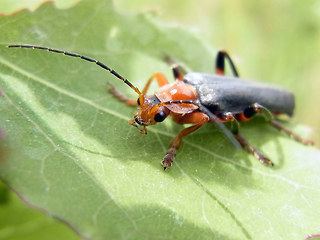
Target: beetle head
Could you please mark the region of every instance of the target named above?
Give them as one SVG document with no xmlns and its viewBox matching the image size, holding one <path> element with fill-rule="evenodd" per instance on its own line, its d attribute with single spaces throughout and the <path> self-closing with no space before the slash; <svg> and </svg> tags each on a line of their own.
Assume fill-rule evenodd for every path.
<svg viewBox="0 0 320 240">
<path fill-rule="evenodd" d="M 136 114 L 134 115 L 134 119 L 130 120 L 129 124 L 134 126 L 138 128 L 141 134 L 145 134 L 147 133 L 146 126 L 153 125 L 157 123 L 157 122 L 161 122 L 169 115 L 170 111 L 169 109 L 164 106 L 160 106 L 159 103 L 158 105 L 159 101 L 156 97 L 153 96 L 147 97 L 142 94 L 140 94 L 137 103 L 138 101 L 138 106 Z M 140 125 L 143 128 L 139 128 Z"/>
</svg>

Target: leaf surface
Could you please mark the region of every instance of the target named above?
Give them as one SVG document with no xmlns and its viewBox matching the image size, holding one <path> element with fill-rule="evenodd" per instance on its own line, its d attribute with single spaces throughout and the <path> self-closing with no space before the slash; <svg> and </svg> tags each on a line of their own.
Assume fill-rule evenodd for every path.
<svg viewBox="0 0 320 240">
<path fill-rule="evenodd" d="M 66 239 L 70 240 L 74 239 L 78 239 L 80 238 L 65 225 L 55 220 L 49 216 L 46 216 L 42 213 L 34 210 L 29 207 L 22 202 L 15 193 L 9 190 L 4 184 L 0 182 L 0 239 L 11 240 L 25 240 L 46 239 L 50 240 L 61 239 Z"/>
</svg>

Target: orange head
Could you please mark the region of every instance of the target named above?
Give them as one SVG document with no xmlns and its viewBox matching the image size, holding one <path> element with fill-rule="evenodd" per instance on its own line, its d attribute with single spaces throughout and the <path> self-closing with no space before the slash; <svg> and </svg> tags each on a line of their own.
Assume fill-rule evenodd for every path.
<svg viewBox="0 0 320 240">
<path fill-rule="evenodd" d="M 138 128 L 141 134 L 145 134 L 147 133 L 146 128 L 146 126 L 153 125 L 157 123 L 157 122 L 161 122 L 170 114 L 170 110 L 161 104 L 157 97 L 153 95 L 154 96 L 149 96 L 147 97 L 140 93 L 139 95 L 138 102 L 138 106 L 136 114 L 134 115 L 134 119 L 130 120 L 129 124 L 134 126 Z M 140 125 L 143 128 L 139 128 Z"/>
</svg>

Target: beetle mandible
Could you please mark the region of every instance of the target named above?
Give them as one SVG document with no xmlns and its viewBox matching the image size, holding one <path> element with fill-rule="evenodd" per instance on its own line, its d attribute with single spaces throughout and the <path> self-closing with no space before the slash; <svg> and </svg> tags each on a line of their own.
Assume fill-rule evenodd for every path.
<svg viewBox="0 0 320 240">
<path fill-rule="evenodd" d="M 163 121 L 170 115 L 177 124 L 194 124 L 182 130 L 170 143 L 170 147 L 161 163 L 165 169 L 171 166 L 176 154 L 177 149 L 180 147 L 183 137 L 193 132 L 208 122 L 216 123 L 235 146 L 245 148 L 258 159 L 261 163 L 273 166 L 273 162 L 249 143 L 239 132 L 239 121 L 249 121 L 254 115 L 259 114 L 263 115 L 270 124 L 277 129 L 282 131 L 296 140 L 307 145 L 313 145 L 314 141 L 302 138 L 278 122 L 275 118 L 278 114 L 285 114 L 292 117 L 294 106 L 294 96 L 290 91 L 260 83 L 253 82 L 241 79 L 235 66 L 231 58 L 227 52 L 223 51 L 218 52 L 216 60 L 216 74 L 211 74 L 191 72 L 187 73 L 181 66 L 174 64 L 172 68 L 175 82 L 169 83 L 165 76 L 159 72 L 152 75 L 147 82 L 142 92 L 129 81 L 118 73 L 101 62 L 91 58 L 77 54 L 41 46 L 27 45 L 9 45 L 8 48 L 27 48 L 45 50 L 56 53 L 61 53 L 67 56 L 80 58 L 86 61 L 94 63 L 108 71 L 126 84 L 134 91 L 138 94 L 138 100 L 129 99 L 112 87 L 111 86 L 110 91 L 115 97 L 129 105 L 138 105 L 137 111 L 133 119 L 129 121 L 129 124 L 136 127 L 142 135 L 147 133 L 146 127 Z M 147 92 L 151 83 L 155 78 L 160 88 L 156 91 L 154 95 L 146 96 Z M 227 60 L 233 73 L 233 77 L 229 77 L 225 76 L 225 61 Z M 222 124 L 226 122 L 231 122 L 231 130 L 229 130 Z"/>
</svg>

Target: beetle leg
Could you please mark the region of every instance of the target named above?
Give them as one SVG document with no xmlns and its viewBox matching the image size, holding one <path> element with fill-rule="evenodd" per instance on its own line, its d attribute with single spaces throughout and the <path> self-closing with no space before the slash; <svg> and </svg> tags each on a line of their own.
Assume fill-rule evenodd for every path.
<svg viewBox="0 0 320 240">
<path fill-rule="evenodd" d="M 180 146 L 183 137 L 193 132 L 199 128 L 204 124 L 209 121 L 209 117 L 205 114 L 201 112 L 192 112 L 194 113 L 187 114 L 182 116 L 180 115 L 173 116 L 175 121 L 180 124 L 194 123 L 195 125 L 192 126 L 184 129 L 173 139 L 170 145 L 170 147 L 162 162 L 161 163 L 163 166 L 165 171 L 166 168 L 171 166 L 173 161 L 176 154 L 176 151 Z"/>
<path fill-rule="evenodd" d="M 183 77 L 186 73 L 190 72 L 185 69 L 178 63 L 172 58 L 170 56 L 166 56 L 165 60 L 172 66 L 173 73 L 175 80 L 183 81 Z"/>
<path fill-rule="evenodd" d="M 254 104 L 246 108 L 243 113 L 237 116 L 240 117 L 242 121 L 248 120 L 254 115 L 257 113 L 261 113 L 265 118 L 267 122 L 269 122 L 272 126 L 281 131 L 282 131 L 293 138 L 293 139 L 306 145 L 314 145 L 314 142 L 311 140 L 302 138 L 289 129 L 285 127 L 279 122 L 275 120 L 272 114 L 268 109 L 261 105 L 257 103 Z"/>
<path fill-rule="evenodd" d="M 282 131 L 293 138 L 293 139 L 306 145 L 314 145 L 314 141 L 307 139 L 303 138 L 296 134 L 294 132 L 287 128 L 282 125 L 281 123 L 274 119 L 273 118 L 270 122 L 271 125 L 280 131 Z"/>
<path fill-rule="evenodd" d="M 243 136 L 239 134 L 239 128 L 240 128 L 238 120 L 235 118 L 231 112 L 227 112 L 222 115 L 224 121 L 231 122 L 231 130 L 235 137 L 243 148 L 245 148 L 252 154 L 261 162 L 264 164 L 268 164 L 272 166 L 273 166 L 273 162 L 269 159 L 267 158 L 260 152 L 254 147 L 248 143 L 248 142 Z"/>
<path fill-rule="evenodd" d="M 146 95 L 147 92 L 153 79 L 156 79 L 159 86 L 160 87 L 165 85 L 168 84 L 168 80 L 166 78 L 163 73 L 159 72 L 152 74 L 150 78 L 148 80 L 142 92 L 143 95 Z"/>
<path fill-rule="evenodd" d="M 228 61 L 234 76 L 236 77 L 240 77 L 239 76 L 238 72 L 231 58 L 227 52 L 225 51 L 219 51 L 216 58 L 216 74 L 224 75 L 225 73 L 225 59 L 229 60 Z"/>
<path fill-rule="evenodd" d="M 243 148 L 245 148 L 258 159 L 261 163 L 266 164 L 268 164 L 272 166 L 274 165 L 272 161 L 268 158 L 267 158 L 253 146 L 249 144 L 247 140 L 240 134 L 239 135 L 239 130 L 240 126 L 238 121 L 233 115 L 231 112 L 225 112 L 227 113 L 223 113 L 222 116 L 223 120 L 227 122 L 231 122 L 231 130 L 237 140 Z"/>
<path fill-rule="evenodd" d="M 240 125 L 238 121 L 231 112 L 227 112 L 222 114 L 221 115 L 222 121 L 225 122 L 230 122 L 231 124 L 231 132 L 234 133 L 234 134 L 239 132 Z"/>
<path fill-rule="evenodd" d="M 267 121 L 272 121 L 273 117 L 272 113 L 266 108 L 261 105 L 257 103 L 255 103 L 245 108 L 243 112 L 235 115 L 235 118 L 240 121 L 246 121 L 251 119 L 256 113 L 260 113 L 264 116 Z M 254 147 L 248 143 L 248 141 L 241 135 L 237 132 L 232 132 L 234 133 L 236 138 L 239 142 L 243 148 L 245 148 L 258 159 L 261 163 L 266 164 L 273 166 L 273 162 L 268 158 L 267 158 L 260 152 Z"/>
<path fill-rule="evenodd" d="M 130 99 L 126 97 L 121 93 L 115 89 L 112 85 L 110 85 L 111 87 L 109 88 L 109 92 L 114 95 L 117 99 L 126 103 L 126 105 L 132 106 L 137 105 L 138 105 L 137 100 L 135 99 Z"/>
<path fill-rule="evenodd" d="M 176 64 L 174 65 L 172 65 L 172 69 L 175 80 L 177 80 L 182 81 L 183 79 L 183 74 L 180 66 Z"/>
<path fill-rule="evenodd" d="M 240 121 L 247 121 L 251 119 L 254 115 L 258 113 L 263 115 L 263 116 L 269 123 L 273 118 L 273 116 L 271 112 L 265 107 L 257 103 L 255 103 L 245 108 L 244 111 L 235 115 L 236 119 Z"/>
<path fill-rule="evenodd" d="M 261 105 L 257 103 L 255 103 L 246 108 L 242 113 L 236 115 L 236 119 L 240 121 L 246 121 L 253 117 L 256 113 L 260 113 L 261 114 L 265 117 L 266 121 L 270 122 L 271 125 L 279 130 L 284 132 L 288 135 L 295 139 L 297 141 L 307 145 L 312 145 L 315 143 L 311 140 L 305 139 L 292 132 L 291 130 L 286 128 L 276 120 L 274 118 L 272 114 L 268 109 Z M 239 143 L 251 153 L 259 160 L 263 163 L 265 164 L 265 163 L 273 166 L 273 162 L 269 159 L 267 158 L 260 152 L 254 147 L 250 145 L 244 137 L 238 133 L 236 133 L 235 136 Z"/>
<path fill-rule="evenodd" d="M 272 161 L 268 158 L 267 158 L 260 152 L 254 147 L 248 143 L 248 142 L 243 136 L 238 133 L 236 133 L 235 136 L 236 138 L 239 142 L 242 147 L 247 149 L 250 153 L 254 155 L 256 159 L 257 159 L 263 164 L 268 164 L 272 166 L 274 165 Z"/>
</svg>

